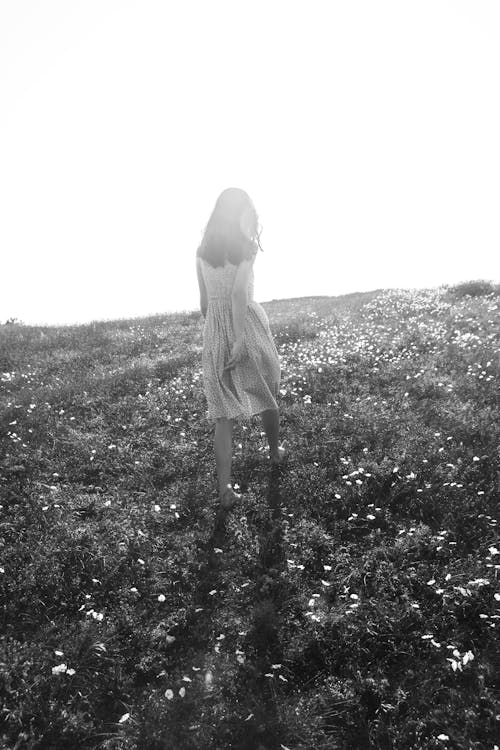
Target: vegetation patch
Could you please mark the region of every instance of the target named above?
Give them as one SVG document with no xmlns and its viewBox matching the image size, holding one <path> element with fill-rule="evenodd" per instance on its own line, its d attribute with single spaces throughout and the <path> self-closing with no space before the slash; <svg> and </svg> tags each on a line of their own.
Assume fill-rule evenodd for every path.
<svg viewBox="0 0 500 750">
<path fill-rule="evenodd" d="M 207 420 L 201 365 L 203 321 L 197 312 L 58 328 L 27 326 L 13 320 L 0 328 L 0 736 L 3 747 L 15 749 L 192 750 L 315 750 L 339 748 L 494 750 L 500 734 L 498 621 L 500 617 L 498 502 L 500 491 L 500 416 L 499 411 L 500 337 L 498 288 L 488 282 L 476 281 L 437 290 L 396 290 L 269 302 L 264 305 L 281 358 L 281 436 L 289 441 L 292 451 L 285 467 L 271 472 L 264 454 L 264 437 L 258 416 L 234 427 L 233 478 L 244 495 L 230 514 L 218 510 L 212 427 Z"/>
</svg>

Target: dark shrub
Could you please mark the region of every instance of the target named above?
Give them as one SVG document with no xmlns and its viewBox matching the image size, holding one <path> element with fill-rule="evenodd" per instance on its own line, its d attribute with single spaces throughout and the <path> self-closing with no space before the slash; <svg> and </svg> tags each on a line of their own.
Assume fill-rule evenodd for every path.
<svg viewBox="0 0 500 750">
<path fill-rule="evenodd" d="M 499 294 L 499 285 L 486 280 L 479 279 L 462 282 L 449 288 L 448 292 L 454 299 L 460 299 L 466 296 L 474 297 L 483 296 L 490 294 Z"/>
</svg>

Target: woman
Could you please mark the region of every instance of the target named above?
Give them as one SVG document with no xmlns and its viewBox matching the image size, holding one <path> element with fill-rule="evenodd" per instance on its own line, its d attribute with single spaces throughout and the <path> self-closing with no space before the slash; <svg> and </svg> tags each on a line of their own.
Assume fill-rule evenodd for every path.
<svg viewBox="0 0 500 750">
<path fill-rule="evenodd" d="M 218 198 L 205 230 L 196 258 L 201 310 L 204 317 L 202 362 L 204 391 L 207 399 L 209 420 L 215 422 L 214 444 L 221 505 L 228 510 L 241 497 L 231 487 L 232 443 L 234 421 L 260 413 L 268 441 L 271 463 L 278 466 L 288 454 L 286 443 L 279 446 L 279 411 L 277 402 L 281 373 L 279 355 L 273 340 L 267 316 L 261 305 L 253 300 L 253 265 L 260 245 L 257 213 L 247 193 L 239 188 L 227 188 Z"/>
</svg>

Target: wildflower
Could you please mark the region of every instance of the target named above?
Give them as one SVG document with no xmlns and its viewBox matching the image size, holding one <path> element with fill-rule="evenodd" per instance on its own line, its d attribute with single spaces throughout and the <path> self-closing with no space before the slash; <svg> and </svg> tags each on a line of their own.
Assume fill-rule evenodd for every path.
<svg viewBox="0 0 500 750">
<path fill-rule="evenodd" d="M 123 714 L 119 720 L 119 723 L 123 723 L 128 720 L 130 715 L 129 713 L 125 713 L 124 716 Z"/>
<path fill-rule="evenodd" d="M 165 697 L 169 700 L 172 700 L 174 695 L 172 690 L 171 689 L 167 689 L 165 693 Z"/>
<path fill-rule="evenodd" d="M 52 674 L 58 674 L 63 673 L 67 671 L 67 664 L 63 663 L 52 668 Z"/>
<path fill-rule="evenodd" d="M 164 594 L 160 594 L 158 597 L 158 601 L 160 602 L 164 602 L 166 599 L 165 595 Z"/>
</svg>

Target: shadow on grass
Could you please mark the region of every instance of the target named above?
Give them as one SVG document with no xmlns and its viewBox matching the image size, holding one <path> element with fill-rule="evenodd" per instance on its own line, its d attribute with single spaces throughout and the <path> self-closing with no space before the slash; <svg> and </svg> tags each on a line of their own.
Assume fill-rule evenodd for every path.
<svg viewBox="0 0 500 750">
<path fill-rule="evenodd" d="M 254 716 L 247 726 L 247 735 L 241 749 L 273 750 L 282 747 L 280 740 L 283 734 L 279 709 L 279 698 L 276 688 L 283 656 L 283 648 L 280 637 L 281 606 L 286 594 L 284 581 L 281 573 L 287 568 L 283 543 L 282 502 L 280 487 L 281 467 L 273 467 L 269 473 L 267 497 L 268 511 L 263 518 L 259 532 L 259 559 L 256 571 L 256 597 L 253 614 L 253 626 L 248 635 L 249 650 L 253 653 L 253 676 L 247 684 L 247 703 Z"/>
<path fill-rule="evenodd" d="M 255 531 L 259 539 L 259 552 L 253 573 L 255 584 L 255 598 L 251 605 L 250 625 L 243 645 L 246 659 L 232 681 L 225 683 L 223 692 L 229 690 L 231 709 L 224 716 L 220 714 L 221 693 L 219 687 L 204 692 L 202 703 L 196 707 L 182 700 L 175 715 L 170 707 L 172 720 L 169 727 L 169 735 L 174 747 L 198 747 L 188 728 L 194 718 L 200 724 L 207 723 L 207 748 L 246 750 L 279 750 L 285 734 L 279 708 L 285 683 L 279 677 L 283 651 L 281 640 L 281 615 L 283 603 L 286 599 L 286 587 L 282 573 L 286 568 L 283 540 L 282 505 L 280 487 L 281 467 L 270 469 L 267 484 L 267 496 L 256 508 Z M 213 523 L 213 527 L 200 548 L 200 567 L 194 605 L 178 636 L 178 647 L 185 649 L 190 661 L 206 672 L 211 670 L 209 655 L 213 638 L 214 624 L 220 616 L 221 598 L 227 575 L 225 556 L 215 551 L 228 548 L 229 512 L 218 507 Z"/>
</svg>

